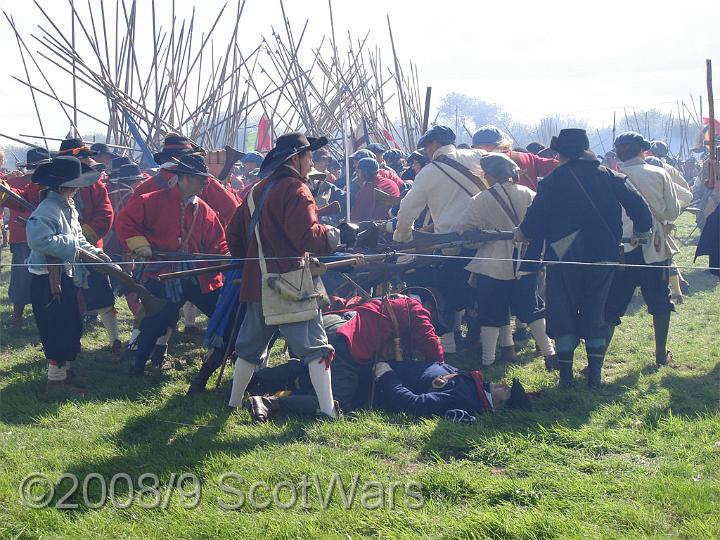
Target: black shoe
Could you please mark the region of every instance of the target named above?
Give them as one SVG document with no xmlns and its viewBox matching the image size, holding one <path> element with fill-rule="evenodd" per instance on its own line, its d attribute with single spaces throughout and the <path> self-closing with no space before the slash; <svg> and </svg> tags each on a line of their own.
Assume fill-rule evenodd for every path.
<svg viewBox="0 0 720 540">
<path fill-rule="evenodd" d="M 587 376 L 587 383 L 590 388 L 600 388 L 601 384 L 601 374 L 602 362 L 595 362 L 591 360 L 588 365 Z"/>
<path fill-rule="evenodd" d="M 571 388 L 574 384 L 572 366 L 573 366 L 572 362 L 559 362 L 559 371 L 560 375 L 559 386 L 562 388 Z"/>
<path fill-rule="evenodd" d="M 517 361 L 517 356 L 514 345 L 511 345 L 506 347 L 499 347 L 499 358 L 498 358 L 500 362 L 513 362 Z"/>
<path fill-rule="evenodd" d="M 546 371 L 550 371 L 559 370 L 559 363 L 558 358 L 556 354 L 552 355 L 544 358 L 545 367 Z"/>
<path fill-rule="evenodd" d="M 193 380 L 186 393 L 187 396 L 191 396 L 203 393 L 206 391 L 206 386 L 205 382 Z"/>
<path fill-rule="evenodd" d="M 666 365 L 670 362 L 671 362 L 673 357 L 672 353 L 668 350 L 669 351 L 666 351 L 664 355 L 659 355 L 661 356 L 656 355 L 656 365 L 658 366 L 662 366 Z"/>
<path fill-rule="evenodd" d="M 151 364 L 158 367 L 162 366 L 166 358 L 168 347 L 167 345 L 160 345 L 156 344 L 153 349 L 151 355 Z"/>
</svg>

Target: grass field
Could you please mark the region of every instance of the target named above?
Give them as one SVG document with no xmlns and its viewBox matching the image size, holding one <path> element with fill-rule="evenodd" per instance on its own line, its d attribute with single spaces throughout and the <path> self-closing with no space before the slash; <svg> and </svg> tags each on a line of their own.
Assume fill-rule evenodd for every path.
<svg viewBox="0 0 720 540">
<path fill-rule="evenodd" d="M 518 376 L 529 390 L 543 390 L 533 412 L 509 412 L 481 417 L 473 427 L 367 411 L 337 423 L 282 418 L 265 425 L 253 425 L 247 412 L 227 412 L 228 375 L 219 389 L 191 399 L 183 396 L 196 366 L 138 380 L 126 377 L 127 365 L 108 364 L 105 331 L 98 325 L 88 329 L 76 371 L 85 380 L 89 394 L 75 401 L 53 402 L 44 398 L 45 365 L 32 321 L 19 333 L 2 328 L 0 366 L 0 538 L 348 538 L 371 537 L 438 538 L 646 538 L 651 537 L 720 538 L 720 286 L 715 278 L 699 270 L 685 272 L 693 290 L 673 319 L 669 347 L 674 353 L 674 365 L 654 369 L 651 319 L 638 302 L 620 327 L 608 357 L 601 391 L 589 391 L 582 383 L 569 391 L 555 389 L 557 374 L 547 374 L 528 346 L 516 365 L 495 365 L 485 373 L 493 381 Z M 56 491 L 47 508 L 33 509 L 22 503 L 18 486 L 32 473 L 42 473 Z M 174 340 L 170 345 L 173 357 L 201 358 L 200 338 L 195 341 Z M 465 367 L 479 365 L 478 351 L 448 360 Z M 684 238 L 692 229 L 690 218 L 682 217 L 677 237 Z M 694 240 L 678 260 L 691 265 Z M 5 300 L 8 274 L 4 267 L 0 296 Z M 30 493 L 40 499 L 48 487 L 37 486 Z M 8 319 L 10 307 L 3 299 L 2 318 Z M 578 372 L 586 363 L 582 352 L 575 365 Z"/>
</svg>

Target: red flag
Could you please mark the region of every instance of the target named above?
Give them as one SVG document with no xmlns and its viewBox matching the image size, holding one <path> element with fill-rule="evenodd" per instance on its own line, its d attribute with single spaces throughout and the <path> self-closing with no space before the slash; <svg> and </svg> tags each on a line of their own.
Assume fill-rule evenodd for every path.
<svg viewBox="0 0 720 540">
<path fill-rule="evenodd" d="M 272 148 L 272 128 L 271 123 L 266 114 L 263 114 L 258 125 L 258 133 L 255 150 L 259 152 L 269 152 Z"/>
<path fill-rule="evenodd" d="M 396 149 L 400 149 L 400 147 L 388 129 L 384 128 L 382 128 L 382 133 L 386 141 L 392 146 Z"/>
</svg>

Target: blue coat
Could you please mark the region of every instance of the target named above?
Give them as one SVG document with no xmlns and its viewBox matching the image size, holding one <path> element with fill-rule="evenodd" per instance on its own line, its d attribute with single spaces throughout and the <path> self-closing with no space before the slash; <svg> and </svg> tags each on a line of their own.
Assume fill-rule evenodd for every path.
<svg viewBox="0 0 720 540">
<path fill-rule="evenodd" d="M 581 248 L 573 251 L 573 257 L 564 259 L 580 262 L 619 261 L 622 232 L 622 207 L 632 221 L 636 232 L 648 232 L 652 226 L 652 216 L 644 200 L 629 184 L 626 176 L 600 165 L 596 160 L 574 159 L 558 167 L 538 184 L 538 191 L 519 228 L 527 238 L 546 241 L 546 261 L 558 259 L 547 245 L 569 236 L 577 231 L 581 231 L 582 243 Z M 587 195 L 578 184 L 579 179 Z"/>
<path fill-rule="evenodd" d="M 442 416 L 447 410 L 462 409 L 474 415 L 483 413 L 483 407 L 473 379 L 469 373 L 444 363 L 435 362 L 430 363 L 411 361 L 388 362 L 393 369 L 379 378 L 376 384 L 378 401 L 384 409 L 394 412 L 405 412 L 420 417 Z M 442 389 L 432 388 L 433 379 L 450 374 L 458 375 L 450 379 Z M 489 385 L 485 382 L 486 391 Z"/>
</svg>

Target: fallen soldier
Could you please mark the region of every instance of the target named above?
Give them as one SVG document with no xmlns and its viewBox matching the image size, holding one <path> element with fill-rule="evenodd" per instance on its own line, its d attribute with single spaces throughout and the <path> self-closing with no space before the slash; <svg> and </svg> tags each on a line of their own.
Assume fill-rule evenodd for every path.
<svg viewBox="0 0 720 540">
<path fill-rule="evenodd" d="M 484 380 L 482 372 L 461 370 L 443 362 L 390 361 L 376 363 L 374 370 L 376 381 L 376 402 L 379 408 L 392 413 L 402 412 L 420 417 L 440 416 L 447 420 L 464 423 L 474 423 L 477 415 L 491 412 L 496 412 L 505 408 L 529 410 L 535 394 L 526 392 L 518 379 L 514 379 L 512 386 L 502 383 L 491 383 Z M 262 395 L 251 395 L 247 403 L 248 408 L 255 422 L 266 422 L 275 412 L 316 416 L 318 408 L 317 399 L 313 394 L 306 368 L 300 361 L 292 360 L 285 364 L 261 370 L 257 373 L 249 392 Z"/>
</svg>

